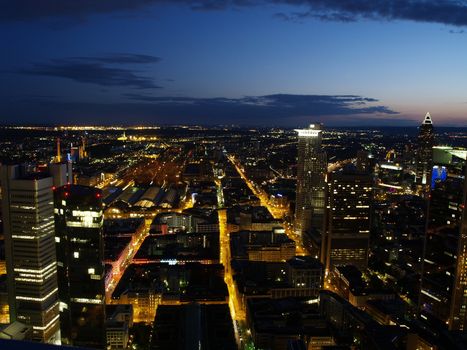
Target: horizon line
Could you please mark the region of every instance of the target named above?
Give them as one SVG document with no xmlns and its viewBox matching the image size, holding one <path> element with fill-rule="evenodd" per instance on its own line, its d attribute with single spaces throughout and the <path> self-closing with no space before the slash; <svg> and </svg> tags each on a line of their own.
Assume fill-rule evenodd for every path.
<svg viewBox="0 0 467 350">
<path fill-rule="evenodd" d="M 105 123 L 95 124 L 89 124 L 85 123 L 81 124 L 60 124 L 48 123 L 44 124 L 26 123 L 0 123 L 0 128 L 15 128 L 19 127 L 42 128 L 56 127 L 59 128 L 78 127 L 82 128 L 89 127 L 110 127 L 133 128 L 149 128 L 172 127 L 204 127 L 208 128 L 219 127 L 244 128 L 254 128 L 269 129 L 273 128 L 292 129 L 306 124 L 296 124 L 295 126 L 275 125 L 270 125 L 268 126 L 256 124 L 195 124 L 191 123 L 183 124 L 179 123 L 169 124 L 165 123 L 157 124 L 144 123 L 126 124 L 122 123 L 110 124 Z M 380 127 L 389 128 L 418 127 L 422 124 L 412 123 L 393 125 L 381 124 L 383 125 L 368 124 L 360 125 L 332 124 L 327 126 L 323 124 L 324 128 L 382 128 Z M 440 127 L 445 128 L 456 128 L 467 129 L 467 125 L 464 126 L 448 124 L 433 124 L 434 128 Z"/>
</svg>

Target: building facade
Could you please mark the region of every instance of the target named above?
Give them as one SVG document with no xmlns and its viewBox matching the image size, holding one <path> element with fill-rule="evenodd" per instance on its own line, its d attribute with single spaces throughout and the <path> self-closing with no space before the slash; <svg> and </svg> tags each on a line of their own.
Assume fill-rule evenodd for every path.
<svg viewBox="0 0 467 350">
<path fill-rule="evenodd" d="M 94 188 L 76 185 L 65 185 L 55 190 L 55 215 L 58 276 L 60 307 L 60 320 L 63 343 L 92 348 L 105 348 L 105 279 L 103 233 L 103 217 L 102 194 L 100 190 Z"/>
<path fill-rule="evenodd" d="M 53 179 L 53 185 L 56 189 L 61 186 L 74 183 L 73 182 L 72 163 L 67 161 L 66 162 L 56 163 L 50 163 L 48 167 L 50 173 Z"/>
<path fill-rule="evenodd" d="M 5 236 L 5 245 L 8 285 L 10 322 L 18 321 L 31 326 L 33 331 L 32 340 L 48 343 L 60 343 L 60 337 L 56 258 L 54 238 L 54 231 L 52 177 L 42 173 L 26 173 L 22 167 L 17 165 L 5 165 L 1 167 L 2 199 L 3 216 Z"/>
<path fill-rule="evenodd" d="M 467 236 L 466 225 L 467 215 L 465 206 L 467 185 L 465 177 L 466 166 L 464 159 L 459 162 L 452 164 L 446 164 L 447 174 L 436 180 L 430 195 L 427 223 L 419 305 L 421 317 L 447 326 L 452 330 L 465 330 L 467 326 L 466 312 L 467 302 L 467 282 L 466 278 L 467 260 Z"/>
<path fill-rule="evenodd" d="M 366 268 L 368 261 L 368 254 L 371 223 L 371 209 L 373 186 L 373 180 L 371 175 L 358 172 L 356 168 L 350 165 L 345 167 L 342 171 L 330 173 L 328 180 L 329 190 L 328 226 L 326 231 L 325 248 L 325 265 L 328 272 L 336 265 L 352 265 L 362 268 Z"/>
<path fill-rule="evenodd" d="M 430 113 L 427 113 L 419 129 L 419 132 L 417 140 L 416 171 L 416 184 L 421 187 L 421 190 L 425 193 L 429 192 L 430 186 L 431 174 L 433 163 L 432 159 L 433 155 L 434 137 L 433 124 Z"/>
<path fill-rule="evenodd" d="M 306 129 L 297 129 L 298 135 L 297 190 L 296 191 L 295 224 L 295 229 L 301 236 L 306 246 L 315 256 L 321 254 L 321 236 L 324 231 L 325 221 L 326 197 L 326 186 L 327 158 L 325 153 L 322 148 L 322 127 L 318 124 L 312 124 Z"/>
</svg>

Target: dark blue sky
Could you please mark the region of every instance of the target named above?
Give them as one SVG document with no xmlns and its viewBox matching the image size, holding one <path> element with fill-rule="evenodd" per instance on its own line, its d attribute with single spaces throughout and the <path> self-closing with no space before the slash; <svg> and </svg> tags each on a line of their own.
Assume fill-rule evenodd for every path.
<svg viewBox="0 0 467 350">
<path fill-rule="evenodd" d="M 251 124 L 256 125 L 304 125 L 311 121 L 321 121 L 329 125 L 414 125 L 421 121 L 426 111 L 430 111 L 436 124 L 467 127 L 467 28 L 467 1 L 379 0 L 202 0 L 198 1 L 184 0 L 99 0 L 0 0 L 0 36 L 2 48 L 0 59 L 0 118 L 2 123 L 129 123 Z"/>
</svg>

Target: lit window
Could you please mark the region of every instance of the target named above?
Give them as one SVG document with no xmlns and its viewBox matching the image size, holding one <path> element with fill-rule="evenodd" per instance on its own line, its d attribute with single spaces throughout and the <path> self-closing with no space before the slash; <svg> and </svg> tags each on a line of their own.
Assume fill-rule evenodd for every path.
<svg viewBox="0 0 467 350">
<path fill-rule="evenodd" d="M 73 254 L 74 258 L 79 258 L 79 252 L 74 252 Z"/>
<path fill-rule="evenodd" d="M 89 268 L 88 270 L 88 274 L 95 274 L 95 269 L 93 268 Z"/>
</svg>

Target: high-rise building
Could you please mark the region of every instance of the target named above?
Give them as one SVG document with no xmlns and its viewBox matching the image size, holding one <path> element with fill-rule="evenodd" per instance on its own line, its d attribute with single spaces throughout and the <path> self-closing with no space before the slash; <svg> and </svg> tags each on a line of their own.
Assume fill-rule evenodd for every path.
<svg viewBox="0 0 467 350">
<path fill-rule="evenodd" d="M 306 129 L 297 129 L 298 135 L 297 189 L 296 194 L 295 221 L 295 227 L 301 236 L 305 245 L 313 255 L 317 256 L 321 255 L 321 236 L 324 232 L 325 220 L 327 159 L 326 154 L 322 148 L 322 126 L 319 124 L 312 124 Z"/>
<path fill-rule="evenodd" d="M 59 310 L 55 242 L 54 244 L 53 184 L 52 177 L 44 173 L 27 173 L 18 165 L 6 165 L 1 167 L 2 201 L 5 241 L 5 249 L 7 270 L 10 318 L 10 322 L 18 321 L 33 327 L 33 340 L 48 343 L 59 343 L 60 339 L 59 330 Z"/>
<path fill-rule="evenodd" d="M 416 182 L 421 188 L 424 193 L 428 193 L 430 186 L 431 174 L 433 163 L 432 159 L 433 157 L 434 135 L 433 126 L 431 115 L 427 113 L 420 127 L 417 142 L 416 169 Z"/>
<path fill-rule="evenodd" d="M 467 189 L 465 152 L 463 154 L 464 159 L 457 161 L 450 160 L 451 164 L 437 165 L 443 168 L 443 176 L 436 177 L 431 191 L 428 211 L 424 255 L 419 304 L 421 317 L 446 325 L 453 330 L 467 330 L 467 324 L 467 228 L 466 193 Z"/>
<path fill-rule="evenodd" d="M 72 162 L 64 161 L 66 162 L 54 163 L 50 163 L 48 167 L 51 175 L 53 179 L 53 186 L 56 188 L 63 186 L 67 184 L 73 184 L 72 166 Z"/>
<path fill-rule="evenodd" d="M 373 157 L 368 151 L 361 150 L 357 152 L 357 157 L 356 164 L 357 170 L 361 173 L 365 173 L 369 174 L 373 173 L 374 162 L 374 158 Z"/>
<path fill-rule="evenodd" d="M 449 328 L 453 330 L 458 330 L 467 331 L 467 204 L 467 165 L 464 180 L 462 205 L 459 207 L 462 211 L 461 215 L 460 230 L 458 248 L 457 254 L 456 271 L 452 299 L 452 305 L 449 318 Z"/>
<path fill-rule="evenodd" d="M 331 173 L 328 178 L 329 193 L 328 198 L 329 203 L 328 212 L 328 226 L 326 232 L 325 247 L 325 265 L 328 272 L 334 265 L 354 265 L 358 267 L 363 268 L 367 266 L 368 259 L 369 239 L 371 224 L 371 211 L 373 180 L 371 174 L 358 172 L 356 168 L 352 165 L 347 165 L 343 170 Z"/>
<path fill-rule="evenodd" d="M 60 306 L 60 320 L 62 340 L 63 343 L 92 348 L 105 348 L 105 279 L 103 239 L 103 220 L 102 191 L 94 188 L 76 185 L 65 185 L 55 190 L 55 215 L 58 279 Z"/>
<path fill-rule="evenodd" d="M 80 146 L 79 147 L 79 160 L 81 161 L 87 159 L 88 156 L 86 148 L 86 142 L 87 144 L 86 138 L 84 135 L 82 138 L 82 142 Z"/>
</svg>

